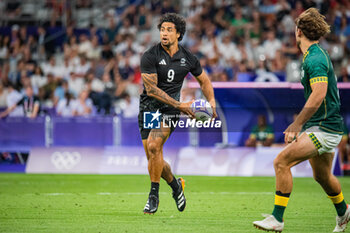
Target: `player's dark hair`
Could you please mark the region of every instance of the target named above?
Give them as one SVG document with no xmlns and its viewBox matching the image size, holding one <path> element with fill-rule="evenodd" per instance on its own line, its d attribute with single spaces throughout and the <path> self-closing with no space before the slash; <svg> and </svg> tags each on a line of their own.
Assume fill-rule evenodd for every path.
<svg viewBox="0 0 350 233">
<path fill-rule="evenodd" d="M 181 15 L 174 13 L 166 13 L 161 17 L 158 26 L 159 31 L 161 27 L 164 22 L 170 22 L 174 24 L 177 32 L 180 33 L 180 38 L 179 36 L 178 41 L 181 41 L 185 33 L 186 29 L 186 23 L 185 19 Z"/>
<path fill-rule="evenodd" d="M 318 40 L 323 36 L 329 33 L 330 31 L 330 27 L 325 20 L 325 16 L 319 13 L 317 9 L 315 8 L 309 8 L 301 14 L 299 16 L 295 21 L 297 28 L 299 28 L 308 40 L 314 41 Z"/>
</svg>

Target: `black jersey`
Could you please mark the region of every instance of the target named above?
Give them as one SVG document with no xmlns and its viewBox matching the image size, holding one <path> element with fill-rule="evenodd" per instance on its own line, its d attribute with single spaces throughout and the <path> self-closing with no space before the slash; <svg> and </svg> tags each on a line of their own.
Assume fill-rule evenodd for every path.
<svg viewBox="0 0 350 233">
<path fill-rule="evenodd" d="M 163 48 L 159 42 L 158 44 L 147 50 L 143 55 L 141 59 L 141 73 L 147 73 L 149 74 L 156 73 L 158 77 L 157 87 L 164 91 L 171 97 L 179 101 L 180 99 L 180 93 L 184 79 L 190 71 L 194 76 L 198 76 L 203 72 L 199 61 L 190 51 L 179 45 L 179 50 L 171 57 Z M 160 112 L 173 111 L 179 111 L 172 107 L 157 100 L 147 95 L 145 88 L 140 97 L 140 111 L 155 111 L 159 109 Z"/>
</svg>

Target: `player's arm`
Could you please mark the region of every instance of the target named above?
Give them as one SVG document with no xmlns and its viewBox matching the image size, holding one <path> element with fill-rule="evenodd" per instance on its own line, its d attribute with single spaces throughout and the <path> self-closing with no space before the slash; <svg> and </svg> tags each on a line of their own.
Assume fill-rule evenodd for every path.
<svg viewBox="0 0 350 233">
<path fill-rule="evenodd" d="M 178 109 L 186 114 L 190 115 L 190 116 L 194 117 L 194 115 L 190 107 L 192 103 L 192 101 L 190 102 L 182 103 L 169 96 L 167 93 L 162 90 L 157 86 L 158 80 L 157 74 L 155 73 L 149 73 L 151 74 L 146 73 L 142 73 L 141 75 L 145 88 L 147 95 L 160 101 L 173 107 Z"/>
<path fill-rule="evenodd" d="M 303 125 L 314 115 L 321 105 L 327 93 L 328 83 L 329 82 L 323 81 L 311 84 L 312 93 L 310 95 L 307 101 L 302 110 L 298 115 L 295 120 L 285 131 L 285 142 L 288 143 L 292 141 L 295 137 L 297 140 L 297 135 L 299 134 L 301 130 Z"/>
<path fill-rule="evenodd" d="M 203 93 L 206 98 L 212 107 L 213 111 L 213 118 L 216 118 L 217 116 L 216 109 L 216 105 L 214 93 L 213 87 L 209 78 L 205 71 L 203 70 L 201 74 L 198 76 L 196 76 L 196 78 L 201 87 Z"/>
</svg>

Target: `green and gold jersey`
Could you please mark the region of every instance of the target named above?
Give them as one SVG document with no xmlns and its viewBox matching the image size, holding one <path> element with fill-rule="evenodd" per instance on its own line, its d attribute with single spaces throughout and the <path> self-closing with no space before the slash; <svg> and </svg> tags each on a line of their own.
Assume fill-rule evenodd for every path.
<svg viewBox="0 0 350 233">
<path fill-rule="evenodd" d="M 330 133 L 341 134 L 343 133 L 343 121 L 340 112 L 340 104 L 339 91 L 337 87 L 337 83 L 332 64 L 330 59 L 328 53 L 317 44 L 312 44 L 304 55 L 301 74 L 301 82 L 304 87 L 304 95 L 306 102 L 312 92 L 311 85 L 322 82 L 328 84 L 327 94 L 321 105 L 317 111 L 305 124 L 303 128 L 306 129 L 313 126 L 318 126 L 322 130 Z"/>
</svg>

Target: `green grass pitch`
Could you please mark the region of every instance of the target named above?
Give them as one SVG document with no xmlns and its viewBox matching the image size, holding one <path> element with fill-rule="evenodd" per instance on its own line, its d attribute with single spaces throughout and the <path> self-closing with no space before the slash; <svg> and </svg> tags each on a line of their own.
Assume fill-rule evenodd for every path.
<svg viewBox="0 0 350 233">
<path fill-rule="evenodd" d="M 150 185 L 148 176 L 134 175 L 40 175 L 18 174 L 0 174 L 0 232 L 105 232 L 189 232 L 193 233 L 216 232 L 261 232 L 253 227 L 252 222 L 256 220 L 262 220 L 261 213 L 272 213 L 274 198 L 274 177 L 214 177 L 184 176 L 186 183 L 185 193 L 187 200 L 187 207 L 183 213 L 178 212 L 171 196 L 171 188 L 162 180 L 160 187 L 160 205 L 158 211 L 155 215 L 144 215 L 142 211 L 146 201 Z M 294 178 L 294 187 L 289 204 L 285 214 L 285 232 L 318 232 L 332 232 L 335 225 L 335 209 L 317 183 L 312 178 Z M 340 178 L 345 198 L 350 201 L 350 178 Z"/>
</svg>

